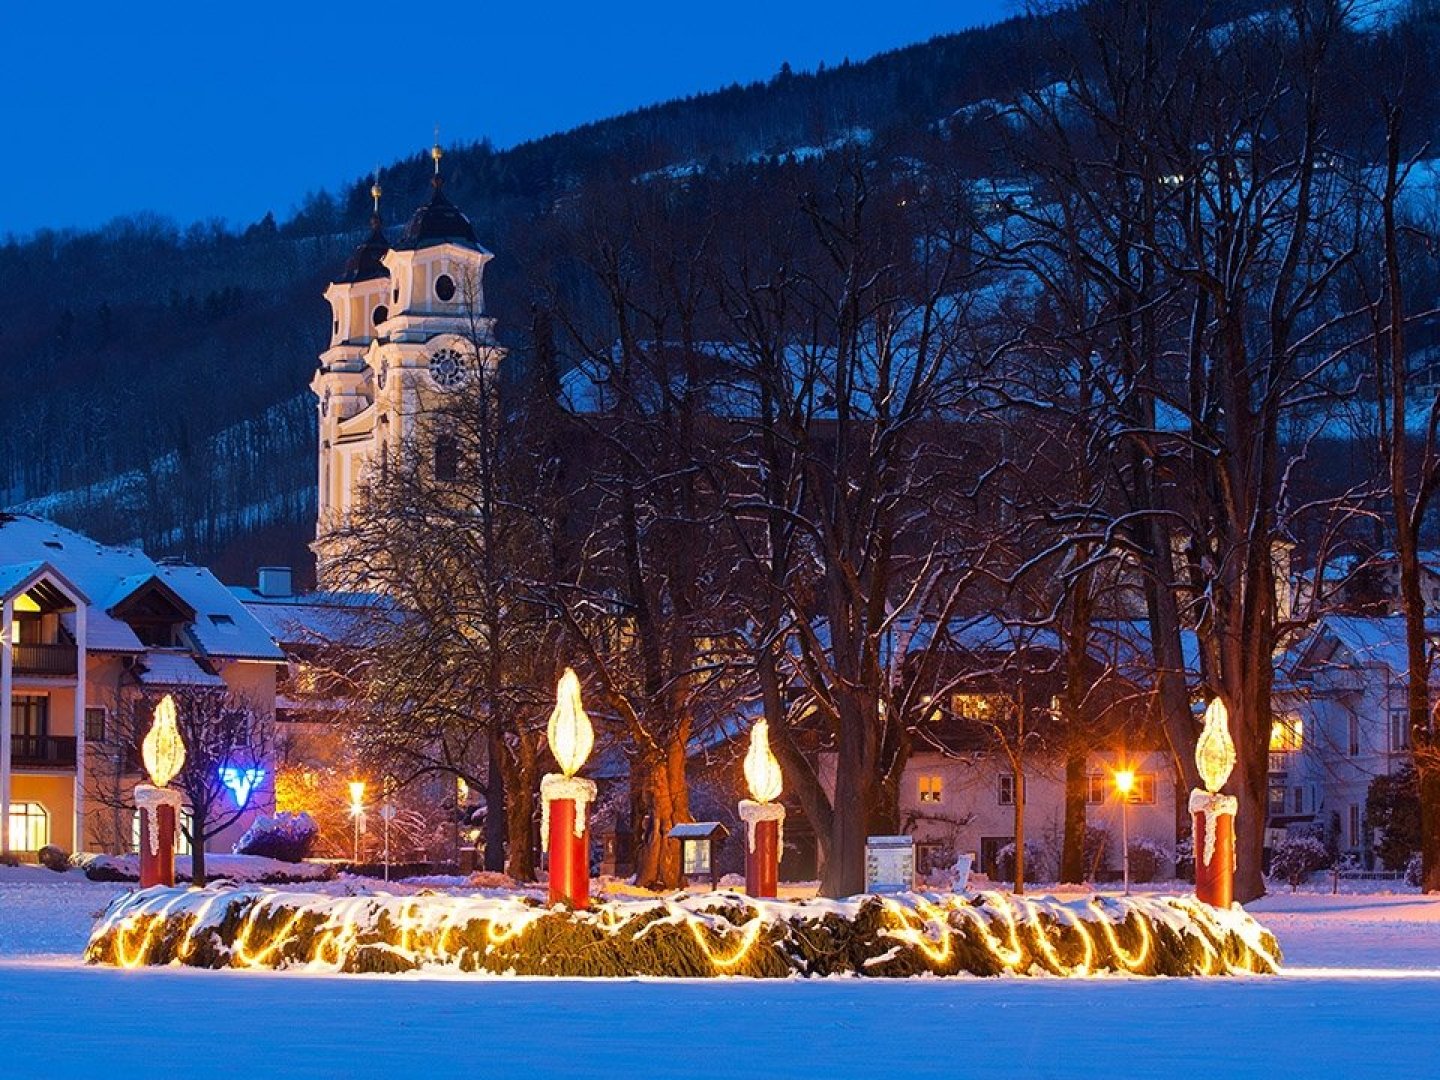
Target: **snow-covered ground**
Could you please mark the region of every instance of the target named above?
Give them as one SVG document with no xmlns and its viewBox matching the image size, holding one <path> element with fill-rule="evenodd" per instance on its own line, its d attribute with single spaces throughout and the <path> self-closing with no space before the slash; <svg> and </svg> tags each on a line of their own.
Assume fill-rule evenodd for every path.
<svg viewBox="0 0 1440 1080">
<path fill-rule="evenodd" d="M 1279 935 L 1289 966 L 1280 977 L 1197 980 L 1095 979 L 695 981 L 650 980 L 592 981 L 369 976 L 338 977 L 183 969 L 125 971 L 85 968 L 79 960 L 94 914 L 126 887 L 32 868 L 0 869 L 0 1077 L 273 1077 L 576 1076 L 956 1077 L 979 1074 L 1067 1078 L 1105 1073 L 1126 1077 L 1422 1077 L 1435 1075 L 1435 995 L 1440 992 L 1440 896 L 1276 894 L 1250 908 Z M 342 880 L 324 886 L 339 892 L 356 886 Z"/>
</svg>

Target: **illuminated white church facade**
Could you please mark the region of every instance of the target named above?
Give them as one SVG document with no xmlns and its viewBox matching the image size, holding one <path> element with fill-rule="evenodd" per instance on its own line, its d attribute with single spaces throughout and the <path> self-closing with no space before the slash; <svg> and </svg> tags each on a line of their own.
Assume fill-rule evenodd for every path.
<svg viewBox="0 0 1440 1080">
<path fill-rule="evenodd" d="M 311 384 L 319 412 L 317 521 L 314 548 L 321 588 L 353 586 L 341 573 L 336 535 L 377 473 L 414 451 L 424 416 L 480 369 L 492 373 L 504 355 L 494 339 L 494 320 L 485 316 L 483 271 L 492 254 L 480 245 L 469 219 L 444 196 L 437 145 L 431 197 L 414 214 L 392 245 L 378 217 L 379 187 L 372 189 L 377 204 L 371 234 L 355 251 L 343 272 L 324 292 L 332 311 L 331 337 Z"/>
</svg>

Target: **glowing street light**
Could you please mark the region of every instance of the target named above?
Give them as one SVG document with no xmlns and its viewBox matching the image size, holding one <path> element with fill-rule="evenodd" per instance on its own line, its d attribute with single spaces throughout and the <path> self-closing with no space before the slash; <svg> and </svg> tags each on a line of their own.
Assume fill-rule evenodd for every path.
<svg viewBox="0 0 1440 1080">
<path fill-rule="evenodd" d="M 349 812 L 354 822 L 354 853 L 353 860 L 357 865 L 360 860 L 360 853 L 361 835 L 364 823 L 364 798 L 366 782 L 359 780 L 349 782 L 348 786 L 351 802 Z"/>
<path fill-rule="evenodd" d="M 1130 866 L 1128 836 L 1128 809 L 1135 780 L 1135 772 L 1131 769 L 1127 768 L 1116 771 L 1113 775 L 1113 781 L 1121 802 L 1122 832 L 1122 870 L 1125 896 L 1130 894 Z"/>
</svg>

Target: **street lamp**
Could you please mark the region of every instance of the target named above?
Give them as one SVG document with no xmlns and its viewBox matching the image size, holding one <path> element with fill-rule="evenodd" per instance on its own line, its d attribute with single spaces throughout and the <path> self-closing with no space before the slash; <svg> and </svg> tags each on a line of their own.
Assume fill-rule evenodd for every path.
<svg viewBox="0 0 1440 1080">
<path fill-rule="evenodd" d="M 1121 803 L 1122 833 L 1122 870 L 1125 895 L 1130 895 L 1130 865 L 1128 841 L 1128 807 L 1135 780 L 1135 772 L 1129 768 L 1116 771 L 1113 776 L 1114 785 L 1120 797 Z"/>
<path fill-rule="evenodd" d="M 358 865 L 360 861 L 360 849 L 361 835 L 364 819 L 364 806 L 363 802 L 366 785 L 364 781 L 357 780 L 348 783 L 351 802 L 349 811 L 354 821 L 354 854 L 353 861 Z"/>
</svg>

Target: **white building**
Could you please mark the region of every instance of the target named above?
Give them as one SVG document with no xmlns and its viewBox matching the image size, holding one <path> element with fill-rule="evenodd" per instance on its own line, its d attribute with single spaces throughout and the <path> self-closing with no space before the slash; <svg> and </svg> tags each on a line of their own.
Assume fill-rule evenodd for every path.
<svg viewBox="0 0 1440 1080">
<path fill-rule="evenodd" d="M 332 310 L 332 335 L 311 385 L 319 406 L 319 490 L 316 536 L 317 573 L 322 589 L 352 584 L 337 577 L 339 554 L 333 534 L 362 497 L 368 481 L 423 441 L 438 473 L 454 467 L 453 452 L 421 423 L 428 410 L 479 371 L 493 371 L 505 354 L 495 343 L 493 319 L 484 316 L 483 270 L 492 256 L 478 242 L 470 221 L 444 196 L 438 145 L 433 152 L 435 171 L 431 198 L 416 211 L 392 246 L 380 224 L 378 185 L 371 236 L 357 248 L 342 274 L 325 291 Z"/>
<path fill-rule="evenodd" d="M 1367 859 L 1375 840 L 1364 818 L 1368 786 L 1378 776 L 1395 773 L 1410 760 L 1410 736 L 1406 697 L 1407 663 L 1403 620 L 1400 616 L 1367 617 L 1332 615 L 1323 617 L 1296 650 L 1282 677 L 1277 678 L 1270 760 L 1270 828 L 1279 830 L 1289 825 L 1312 822 L 1327 826 L 1338 820 L 1340 849 Z M 1440 689 L 1432 672 L 1431 700 Z"/>
</svg>

